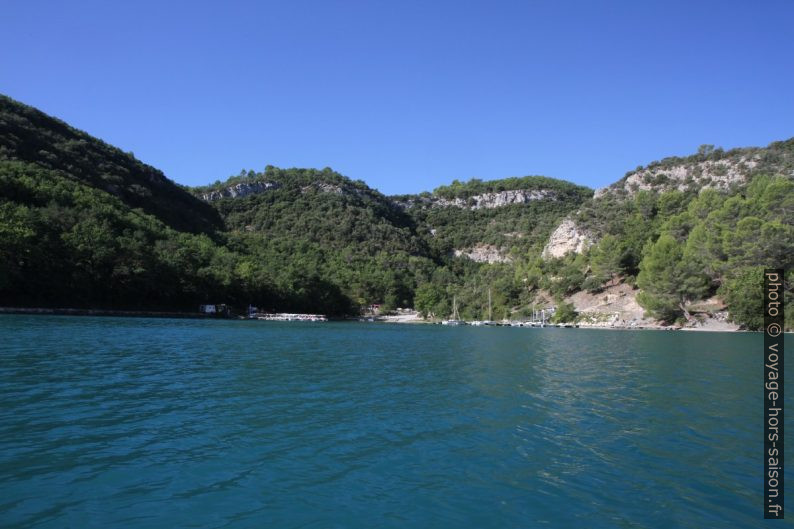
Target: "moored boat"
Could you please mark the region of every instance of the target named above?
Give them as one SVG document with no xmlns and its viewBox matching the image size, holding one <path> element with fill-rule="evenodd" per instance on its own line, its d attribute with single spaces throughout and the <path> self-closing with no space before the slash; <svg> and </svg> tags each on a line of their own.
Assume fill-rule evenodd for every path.
<svg viewBox="0 0 794 529">
<path fill-rule="evenodd" d="M 460 319 L 458 312 L 456 300 L 456 296 L 453 296 L 453 311 L 452 318 L 447 320 L 443 320 L 441 325 L 451 325 L 449 326 L 458 325 L 466 325 L 465 321 Z"/>
</svg>

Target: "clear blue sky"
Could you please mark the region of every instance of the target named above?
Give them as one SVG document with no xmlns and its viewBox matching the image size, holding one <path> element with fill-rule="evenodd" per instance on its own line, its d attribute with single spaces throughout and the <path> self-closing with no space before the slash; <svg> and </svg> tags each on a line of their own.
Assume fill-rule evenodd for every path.
<svg viewBox="0 0 794 529">
<path fill-rule="evenodd" d="M 139 157 L 179 183 L 198 185 L 225 178 L 245 168 L 327 166 L 389 194 L 428 190 L 452 180 L 543 174 L 599 188 L 621 177 L 627 170 L 665 156 L 689 154 L 704 142 L 729 147 L 764 144 L 794 136 L 794 3 L 790 1 L 519 1 L 514 2 L 424 1 L 285 1 L 151 2 L 5 0 L 0 35 L 0 92 L 54 115 Z"/>
</svg>

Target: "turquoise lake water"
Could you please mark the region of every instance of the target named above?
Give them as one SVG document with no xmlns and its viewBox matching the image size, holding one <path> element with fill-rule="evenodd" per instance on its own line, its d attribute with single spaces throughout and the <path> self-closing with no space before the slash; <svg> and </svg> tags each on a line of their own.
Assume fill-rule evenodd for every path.
<svg viewBox="0 0 794 529">
<path fill-rule="evenodd" d="M 1 316 L 0 321 L 0 527 L 247 528 L 506 528 L 510 527 L 651 528 L 765 527 L 762 517 L 762 334 L 747 334 L 423 326 L 347 323 L 293 323 L 81 317 Z"/>
</svg>

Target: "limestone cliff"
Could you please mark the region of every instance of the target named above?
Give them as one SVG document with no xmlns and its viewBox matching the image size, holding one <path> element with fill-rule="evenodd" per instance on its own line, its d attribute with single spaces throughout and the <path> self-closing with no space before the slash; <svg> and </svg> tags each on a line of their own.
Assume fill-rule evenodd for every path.
<svg viewBox="0 0 794 529">
<path fill-rule="evenodd" d="M 757 156 L 746 156 L 735 160 L 731 159 L 677 164 L 668 166 L 660 165 L 647 167 L 631 172 L 623 179 L 608 187 L 596 191 L 594 198 L 599 198 L 610 192 L 624 192 L 630 196 L 642 190 L 650 190 L 660 192 L 673 190 L 684 191 L 695 189 L 713 188 L 725 190 L 729 189 L 732 184 L 744 184 L 753 170 L 758 164 Z"/>
<path fill-rule="evenodd" d="M 253 182 L 244 182 L 233 185 L 217 190 L 215 190 L 200 194 L 199 197 L 206 202 L 210 202 L 224 198 L 231 197 L 231 198 L 242 197 L 253 194 L 261 193 L 268 190 L 276 189 L 280 187 L 278 183 L 262 181 L 257 181 Z"/>
<path fill-rule="evenodd" d="M 398 205 L 404 208 L 419 207 L 453 207 L 464 208 L 473 210 L 497 208 L 517 204 L 525 204 L 540 200 L 556 200 L 557 196 L 554 191 L 545 189 L 522 190 L 517 189 L 478 194 L 467 198 L 453 198 L 449 199 L 434 195 L 421 195 L 405 200 L 397 201 Z"/>
<path fill-rule="evenodd" d="M 579 254 L 594 244 L 592 235 L 579 228 L 575 222 L 570 218 L 565 218 L 557 227 L 551 235 L 542 253 L 543 259 L 559 258 L 569 253 Z"/>
<path fill-rule="evenodd" d="M 780 142 L 774 142 L 763 148 L 755 147 L 739 148 L 726 151 L 709 145 L 704 145 L 699 148 L 697 153 L 686 157 L 669 157 L 629 172 L 620 180 L 605 188 L 596 191 L 595 195 L 596 199 L 609 194 L 632 196 L 642 190 L 661 192 L 674 190 L 683 191 L 697 191 L 708 188 L 727 190 L 736 186 L 745 184 L 756 174 L 779 174 L 794 177 L 794 138 Z"/>
</svg>

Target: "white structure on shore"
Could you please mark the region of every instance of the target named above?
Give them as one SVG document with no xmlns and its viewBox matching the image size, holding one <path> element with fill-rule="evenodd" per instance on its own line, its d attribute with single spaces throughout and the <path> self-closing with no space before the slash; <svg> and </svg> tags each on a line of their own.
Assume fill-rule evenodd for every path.
<svg viewBox="0 0 794 529">
<path fill-rule="evenodd" d="M 254 317 L 259 320 L 268 321 L 295 321 L 318 322 L 322 322 L 329 321 L 325 315 L 315 314 L 304 314 L 282 313 L 275 313 L 273 314 L 255 314 Z"/>
</svg>

